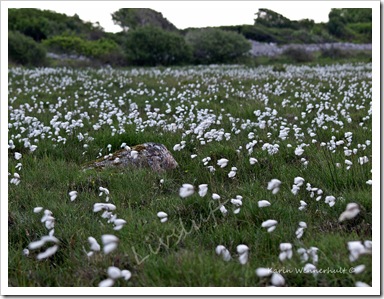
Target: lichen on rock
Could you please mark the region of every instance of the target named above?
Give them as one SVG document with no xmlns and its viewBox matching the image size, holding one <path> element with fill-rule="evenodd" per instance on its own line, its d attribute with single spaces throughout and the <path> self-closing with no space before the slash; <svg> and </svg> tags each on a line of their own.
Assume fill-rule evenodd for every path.
<svg viewBox="0 0 384 299">
<path fill-rule="evenodd" d="M 118 167 L 122 168 L 131 166 L 138 167 L 149 167 L 153 170 L 158 172 L 176 168 L 178 164 L 172 155 L 164 145 L 151 142 L 141 144 L 124 148 L 97 160 L 86 164 L 83 169 L 87 170 L 90 169 L 102 169 L 112 167 Z"/>
</svg>

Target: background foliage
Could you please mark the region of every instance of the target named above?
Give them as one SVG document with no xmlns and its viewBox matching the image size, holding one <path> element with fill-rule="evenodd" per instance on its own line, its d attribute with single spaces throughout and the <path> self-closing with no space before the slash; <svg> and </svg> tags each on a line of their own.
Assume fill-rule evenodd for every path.
<svg viewBox="0 0 384 299">
<path fill-rule="evenodd" d="M 9 9 L 8 13 L 10 34 L 8 43 L 12 43 L 9 55 L 10 62 L 25 65 L 54 65 L 53 61 L 43 57 L 31 59 L 37 54 L 44 57 L 47 53 L 82 55 L 87 58 L 91 65 L 109 64 L 115 66 L 140 65 L 178 65 L 188 63 L 202 64 L 213 63 L 230 63 L 242 61 L 251 61 L 245 58 L 250 48 L 246 39 L 255 41 L 280 44 L 301 44 L 339 42 L 370 43 L 372 38 L 372 14 L 371 9 L 331 9 L 328 23 L 316 23 L 312 20 L 307 19 L 292 21 L 282 15 L 267 9 L 260 9 L 256 14 L 254 25 L 221 26 L 200 29 L 190 28 L 179 30 L 160 13 L 148 8 L 126 8 L 120 9 L 112 14 L 113 21 L 122 27 L 122 31 L 117 33 L 104 32 L 103 28 L 97 23 L 84 22 L 78 15 L 69 16 L 51 11 L 27 8 L 21 9 Z M 20 34 L 33 39 L 38 44 L 33 44 L 30 39 L 22 38 Z M 19 41 L 15 41 L 15 32 L 19 34 Z"/>
</svg>

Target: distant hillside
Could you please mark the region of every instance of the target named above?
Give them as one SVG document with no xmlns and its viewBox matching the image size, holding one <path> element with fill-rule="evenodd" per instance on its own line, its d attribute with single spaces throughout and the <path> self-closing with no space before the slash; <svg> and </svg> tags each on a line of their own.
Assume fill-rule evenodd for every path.
<svg viewBox="0 0 384 299">
<path fill-rule="evenodd" d="M 20 9 L 9 9 L 8 14 L 8 30 L 13 31 L 18 31 L 23 34 L 30 37 L 39 42 L 43 40 L 54 36 L 67 34 L 68 35 L 76 35 L 86 39 L 94 40 L 102 37 L 105 35 L 104 30 L 100 26 L 81 20 L 78 15 L 74 15 L 73 17 L 47 10 L 42 10 L 31 8 L 22 8 Z"/>
</svg>

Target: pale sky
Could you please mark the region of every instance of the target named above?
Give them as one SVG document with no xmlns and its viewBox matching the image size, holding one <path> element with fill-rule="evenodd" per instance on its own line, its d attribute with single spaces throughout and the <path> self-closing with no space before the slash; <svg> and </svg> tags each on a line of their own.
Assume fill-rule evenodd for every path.
<svg viewBox="0 0 384 299">
<path fill-rule="evenodd" d="M 113 23 L 111 14 L 121 8 L 150 8 L 159 12 L 179 29 L 184 29 L 190 27 L 202 27 L 228 25 L 254 24 L 255 14 L 259 8 L 265 8 L 270 9 L 292 20 L 298 20 L 307 18 L 313 20 L 317 23 L 322 22 L 327 22 L 329 13 L 331 8 L 344 7 L 363 7 L 362 2 L 346 1 L 46 1 L 17 1 L 10 4 L 10 7 L 33 7 L 41 9 L 47 9 L 73 16 L 76 12 L 82 20 L 94 23 L 98 21 L 105 31 L 114 32 L 121 31 L 121 28 Z"/>
</svg>

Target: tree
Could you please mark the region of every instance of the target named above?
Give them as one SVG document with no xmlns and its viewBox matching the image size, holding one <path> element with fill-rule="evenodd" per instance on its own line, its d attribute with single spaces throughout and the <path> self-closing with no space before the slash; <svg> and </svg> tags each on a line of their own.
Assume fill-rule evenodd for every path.
<svg viewBox="0 0 384 299">
<path fill-rule="evenodd" d="M 191 49 L 180 34 L 163 30 L 157 27 L 149 26 L 145 26 L 132 30 L 128 30 L 125 47 L 128 59 L 132 64 L 145 66 L 166 65 L 173 65 L 182 64 L 189 61 L 191 57 Z"/>
<path fill-rule="evenodd" d="M 185 37 L 188 44 L 190 44 L 193 50 L 193 55 L 195 62 L 204 64 L 217 63 L 229 63 L 234 61 L 238 58 L 248 53 L 251 48 L 251 44 L 240 34 L 234 32 L 226 31 L 214 28 L 207 28 L 205 29 L 197 29 L 189 31 Z"/>
<path fill-rule="evenodd" d="M 39 66 L 43 65 L 46 61 L 46 52 L 43 46 L 35 41 L 30 37 L 24 35 L 19 32 L 15 31 L 8 31 L 8 57 L 10 61 L 19 64 L 31 66 Z"/>
<path fill-rule="evenodd" d="M 269 27 L 288 28 L 292 28 L 297 29 L 298 27 L 297 22 L 292 21 L 280 14 L 268 9 L 259 9 L 259 10 L 256 14 L 255 25 L 260 24 Z"/>
<path fill-rule="evenodd" d="M 177 31 L 177 28 L 170 22 L 160 13 L 154 10 L 146 8 L 122 8 L 112 14 L 112 18 L 115 24 L 119 25 L 121 27 L 126 31 L 129 29 L 135 29 L 142 26 L 151 25 L 154 27 L 158 27 L 168 31 Z"/>
</svg>

